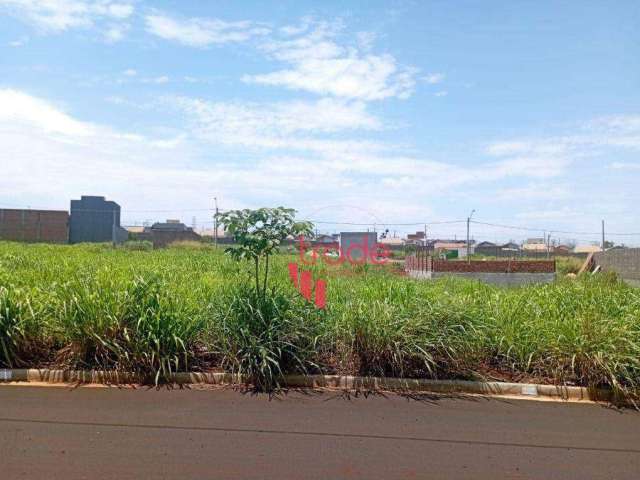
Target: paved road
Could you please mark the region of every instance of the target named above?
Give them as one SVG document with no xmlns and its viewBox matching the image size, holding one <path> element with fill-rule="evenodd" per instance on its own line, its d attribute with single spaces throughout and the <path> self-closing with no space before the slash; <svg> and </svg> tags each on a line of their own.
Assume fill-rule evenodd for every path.
<svg viewBox="0 0 640 480">
<path fill-rule="evenodd" d="M 33 479 L 267 479 L 499 479 L 640 479 L 640 414 L 634 411 L 618 411 L 600 406 L 512 400 L 490 400 L 478 397 L 409 399 L 393 395 L 348 398 L 338 393 L 305 394 L 297 392 L 277 399 L 225 390 L 169 390 L 82 388 L 77 389 L 0 386 L 0 478 L 6 480 L 18 478 Z"/>
</svg>

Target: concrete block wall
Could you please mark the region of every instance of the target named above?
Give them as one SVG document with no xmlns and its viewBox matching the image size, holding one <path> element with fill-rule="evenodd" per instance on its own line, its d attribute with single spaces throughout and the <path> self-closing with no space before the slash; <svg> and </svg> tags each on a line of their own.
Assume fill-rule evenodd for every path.
<svg viewBox="0 0 640 480">
<path fill-rule="evenodd" d="M 498 260 L 492 261 L 473 261 L 469 262 L 459 261 L 451 261 L 434 259 L 432 262 L 432 271 L 437 272 L 479 273 L 555 273 L 555 261 L 502 261 Z"/>
<path fill-rule="evenodd" d="M 617 249 L 604 252 L 599 252 L 594 255 L 595 264 L 600 266 L 603 271 L 610 271 L 618 274 L 622 278 L 633 283 L 640 283 L 640 248 L 630 248 L 626 249 Z"/>
<path fill-rule="evenodd" d="M 451 276 L 461 278 L 480 281 L 491 284 L 505 286 L 518 286 L 530 284 L 549 283 L 555 281 L 555 273 L 511 273 L 481 272 L 462 273 L 456 272 L 433 272 L 432 277 L 434 279 L 442 278 Z"/>
</svg>

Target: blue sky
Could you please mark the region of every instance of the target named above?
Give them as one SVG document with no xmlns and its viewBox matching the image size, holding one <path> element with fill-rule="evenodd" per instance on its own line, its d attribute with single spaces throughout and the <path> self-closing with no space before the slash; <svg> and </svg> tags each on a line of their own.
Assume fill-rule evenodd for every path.
<svg viewBox="0 0 640 480">
<path fill-rule="evenodd" d="M 582 243 L 597 239 L 602 218 L 611 233 L 640 233 L 640 32 L 639 2 L 400 1 L 390 2 L 232 2 L 89 0 L 0 0 L 0 205 L 67 208 L 69 199 L 85 194 L 102 194 L 121 203 L 126 223 L 176 217 L 205 227 L 214 195 L 224 209 L 286 204 L 315 220 L 384 224 L 393 232 L 417 230 L 414 225 L 391 225 L 464 219 L 473 208 L 477 221 L 531 227 L 531 231 L 474 225 L 474 237 L 492 240 L 538 236 L 547 229 L 560 241 L 572 239 Z M 433 225 L 430 231 L 439 236 L 464 235 L 464 224 Z M 612 236 L 617 242 L 640 243 L 640 236 Z M 346 227 L 322 223 L 320 230 L 338 231 Z"/>
</svg>

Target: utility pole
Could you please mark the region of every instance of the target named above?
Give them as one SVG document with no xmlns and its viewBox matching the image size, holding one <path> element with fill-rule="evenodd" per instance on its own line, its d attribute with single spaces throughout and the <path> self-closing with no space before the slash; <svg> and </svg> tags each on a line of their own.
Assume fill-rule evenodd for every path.
<svg viewBox="0 0 640 480">
<path fill-rule="evenodd" d="M 602 225 L 602 244 L 601 249 L 603 253 L 605 250 L 605 222 L 603 218 L 601 225 Z"/>
<path fill-rule="evenodd" d="M 470 225 L 471 219 L 474 213 L 475 213 L 475 209 L 473 209 L 470 214 L 467 218 L 467 239 L 466 243 L 467 249 L 466 255 L 467 253 L 467 260 L 469 264 L 471 262 L 470 253 Z"/>
<path fill-rule="evenodd" d="M 547 237 L 547 259 L 551 258 L 550 257 L 550 248 L 551 244 L 550 240 L 551 234 L 550 232 Z"/>
<path fill-rule="evenodd" d="M 116 210 L 114 209 L 112 213 L 112 244 L 114 248 L 116 245 Z"/>
<path fill-rule="evenodd" d="M 214 245 L 217 250 L 218 242 L 218 215 L 219 213 L 217 201 L 217 197 L 214 197 L 214 205 L 215 209 L 214 222 Z"/>
</svg>

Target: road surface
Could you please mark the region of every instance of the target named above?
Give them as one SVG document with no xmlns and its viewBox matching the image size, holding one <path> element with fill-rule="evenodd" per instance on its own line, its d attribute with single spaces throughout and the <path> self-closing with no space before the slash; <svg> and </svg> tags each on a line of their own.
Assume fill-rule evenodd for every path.
<svg viewBox="0 0 640 480">
<path fill-rule="evenodd" d="M 350 396 L 335 392 L 311 393 L 292 392 L 279 398 L 222 390 L 81 388 L 0 386 L 0 477 L 4 479 L 230 479 L 546 479 L 640 479 L 640 414 L 632 410 L 619 411 L 596 405 L 464 397 L 450 398 L 426 396 L 410 399 L 397 395 Z"/>
</svg>

